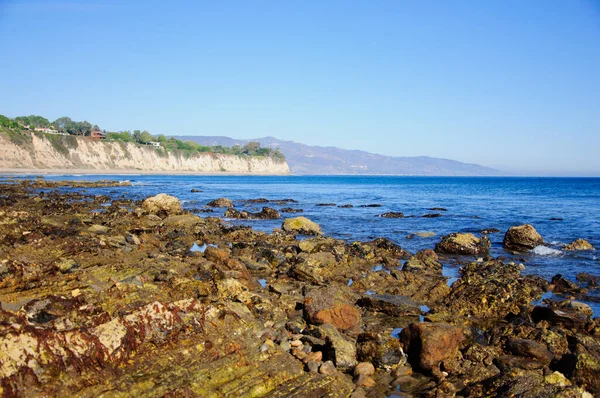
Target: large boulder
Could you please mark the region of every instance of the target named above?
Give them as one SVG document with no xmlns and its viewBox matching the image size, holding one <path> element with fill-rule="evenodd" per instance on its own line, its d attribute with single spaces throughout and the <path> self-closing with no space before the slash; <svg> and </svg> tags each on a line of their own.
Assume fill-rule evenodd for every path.
<svg viewBox="0 0 600 398">
<path fill-rule="evenodd" d="M 162 193 L 155 196 L 145 199 L 142 204 L 142 208 L 152 214 L 161 215 L 177 215 L 182 213 L 182 209 L 180 201 L 176 197 L 166 194 Z"/>
<path fill-rule="evenodd" d="M 463 329 L 453 325 L 445 323 L 414 323 L 403 329 L 399 336 L 399 340 L 408 356 L 409 362 L 415 367 L 435 374 L 439 372 L 442 362 L 446 371 L 451 368 L 450 363 L 454 361 L 458 355 L 458 351 L 465 337 Z"/>
<path fill-rule="evenodd" d="M 436 252 L 450 254 L 471 255 L 486 254 L 489 250 L 491 243 L 488 237 L 484 236 L 482 238 L 478 238 L 471 233 L 454 233 L 443 237 L 442 237 L 441 241 L 436 245 L 435 250 Z"/>
<path fill-rule="evenodd" d="M 214 207 L 224 207 L 228 208 L 235 207 L 233 203 L 230 199 L 226 198 L 219 198 L 207 203 L 207 206 Z"/>
<path fill-rule="evenodd" d="M 328 286 L 308 290 L 305 296 L 304 306 L 305 316 L 308 322 L 318 325 L 329 323 L 340 330 L 345 330 L 354 328 L 360 324 L 361 318 L 359 310 L 353 305 L 348 293 L 345 290 L 335 286 Z"/>
<path fill-rule="evenodd" d="M 322 235 L 322 231 L 320 226 L 316 223 L 312 221 L 305 217 L 300 216 L 300 217 L 291 218 L 285 219 L 283 224 L 282 229 L 287 232 L 294 232 L 307 235 Z"/>
<path fill-rule="evenodd" d="M 504 237 L 503 242 L 504 247 L 510 250 L 523 251 L 530 250 L 543 243 L 543 239 L 531 224 L 524 224 L 526 225 L 514 226 L 509 228 Z"/>
<path fill-rule="evenodd" d="M 583 239 L 580 238 L 568 244 L 564 247 L 564 250 L 570 251 L 591 250 L 595 250 L 593 245 L 590 244 L 587 240 Z"/>
</svg>

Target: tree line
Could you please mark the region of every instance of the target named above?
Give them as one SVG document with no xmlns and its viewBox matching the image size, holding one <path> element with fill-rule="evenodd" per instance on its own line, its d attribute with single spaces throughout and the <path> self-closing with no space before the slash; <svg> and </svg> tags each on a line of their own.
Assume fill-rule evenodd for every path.
<svg viewBox="0 0 600 398">
<path fill-rule="evenodd" d="M 156 142 L 161 150 L 168 151 L 178 150 L 190 153 L 200 152 L 229 154 L 245 156 L 267 156 L 283 160 L 285 156 L 277 149 L 261 148 L 259 142 L 250 142 L 244 146 L 238 145 L 231 147 L 219 146 L 204 146 L 190 140 L 184 141 L 161 134 L 155 136 L 144 130 L 123 131 L 113 132 L 102 130 L 107 140 L 114 141 L 129 142 L 147 145 Z M 92 131 L 100 131 L 100 127 L 85 121 L 74 121 L 68 117 L 61 117 L 52 122 L 41 116 L 33 115 L 16 117 L 12 119 L 0 114 L 0 128 L 12 130 L 24 130 L 47 129 L 54 130 L 59 133 L 78 136 L 89 136 Z"/>
</svg>

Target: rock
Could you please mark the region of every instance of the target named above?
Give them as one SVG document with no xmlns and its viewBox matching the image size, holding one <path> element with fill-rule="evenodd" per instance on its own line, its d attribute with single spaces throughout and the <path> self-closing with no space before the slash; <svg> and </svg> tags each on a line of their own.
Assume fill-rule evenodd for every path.
<svg viewBox="0 0 600 398">
<path fill-rule="evenodd" d="M 508 348 L 513 354 L 529 358 L 533 358 L 538 361 L 548 366 L 554 357 L 554 356 L 544 345 L 533 340 L 526 339 L 510 338 L 507 344 Z"/>
<path fill-rule="evenodd" d="M 378 217 L 385 218 L 403 218 L 404 216 L 405 215 L 401 212 L 388 212 L 386 213 L 385 213 L 378 215 Z"/>
<path fill-rule="evenodd" d="M 484 235 L 492 234 L 500 232 L 500 230 L 496 228 L 488 228 L 483 230 L 480 232 L 483 236 Z"/>
<path fill-rule="evenodd" d="M 67 259 L 60 261 L 57 265 L 61 273 L 70 273 L 74 271 L 79 266 L 77 262 L 75 260 L 71 259 Z"/>
<path fill-rule="evenodd" d="M 319 203 L 317 204 L 316 205 L 316 206 L 321 207 L 334 207 L 337 205 L 334 203 Z"/>
<path fill-rule="evenodd" d="M 325 339 L 328 345 L 332 349 L 334 356 L 334 360 L 336 367 L 342 370 L 348 370 L 353 368 L 357 365 L 355 344 L 345 339 L 337 329 L 331 324 L 323 324 L 318 327 L 320 337 Z"/>
<path fill-rule="evenodd" d="M 301 360 L 305 363 L 310 362 L 321 362 L 323 357 L 322 352 L 320 351 L 315 351 L 317 352 L 313 352 L 307 353 L 307 355 Z"/>
<path fill-rule="evenodd" d="M 339 205 L 338 208 L 351 208 L 355 207 L 351 204 L 346 204 L 342 205 Z"/>
<path fill-rule="evenodd" d="M 279 211 L 282 213 L 303 213 L 303 210 L 301 209 L 296 209 L 288 207 L 284 208 L 283 208 Z"/>
<path fill-rule="evenodd" d="M 320 365 L 320 362 L 310 361 L 306 363 L 307 370 L 312 373 L 318 373 Z"/>
<path fill-rule="evenodd" d="M 373 365 L 369 362 L 361 362 L 354 368 L 354 372 L 353 372 L 355 376 L 361 375 L 361 374 L 369 376 L 373 375 L 375 373 L 375 369 Z"/>
<path fill-rule="evenodd" d="M 525 225 L 515 226 L 509 228 L 504 237 L 503 244 L 506 249 L 520 251 L 530 250 L 543 243 L 543 239 L 531 224 L 526 224 Z"/>
<path fill-rule="evenodd" d="M 376 294 L 372 295 L 365 295 L 357 301 L 357 305 L 372 311 L 381 312 L 391 316 L 409 316 L 413 315 L 416 316 L 420 315 L 420 307 L 417 303 L 405 296 L 389 295 L 379 295 Z"/>
<path fill-rule="evenodd" d="M 207 246 L 204 252 L 204 255 L 207 260 L 212 261 L 218 264 L 224 264 L 230 257 L 229 253 L 226 251 L 213 246 Z"/>
<path fill-rule="evenodd" d="M 577 284 L 564 278 L 561 274 L 556 274 L 552 279 L 550 283 L 550 289 L 555 293 L 562 293 L 575 294 L 586 293 L 588 290 L 580 288 Z"/>
<path fill-rule="evenodd" d="M 371 387 L 375 386 L 376 382 L 369 376 L 361 374 L 362 375 L 357 376 L 356 381 L 355 379 L 355 384 L 360 387 Z"/>
<path fill-rule="evenodd" d="M 182 209 L 180 201 L 176 197 L 166 194 L 162 193 L 155 196 L 145 199 L 142 204 L 142 208 L 151 214 L 155 214 L 160 216 L 177 215 L 182 213 Z"/>
<path fill-rule="evenodd" d="M 593 311 L 591 307 L 587 304 L 581 302 L 570 300 L 568 300 L 568 308 L 572 309 L 581 314 L 587 317 L 591 318 L 593 314 Z"/>
<path fill-rule="evenodd" d="M 425 249 L 420 251 L 415 255 L 409 258 L 405 263 L 402 269 L 403 271 L 410 272 L 430 274 L 442 275 L 442 270 L 443 266 L 438 260 L 438 256 L 433 250 L 429 249 Z"/>
<path fill-rule="evenodd" d="M 591 250 L 595 250 L 594 246 L 591 245 L 587 240 L 583 239 L 578 239 L 568 244 L 564 247 L 564 250 L 571 251 Z"/>
<path fill-rule="evenodd" d="M 319 368 L 319 373 L 321 374 L 328 375 L 332 375 L 338 372 L 333 362 L 329 360 L 330 361 L 327 361 L 323 362 Z"/>
<path fill-rule="evenodd" d="M 421 217 L 425 218 L 435 218 L 442 217 L 443 215 L 439 213 L 434 213 L 430 214 L 426 214 Z"/>
<path fill-rule="evenodd" d="M 414 233 L 414 235 L 419 237 L 424 238 L 432 237 L 436 235 L 436 233 L 431 231 L 418 231 Z"/>
<path fill-rule="evenodd" d="M 359 207 L 364 208 L 375 208 L 382 207 L 382 205 L 380 204 L 368 204 L 364 205 L 360 205 Z"/>
<path fill-rule="evenodd" d="M 372 362 L 377 368 L 395 366 L 401 363 L 405 363 L 406 359 L 402 350 L 401 345 L 398 339 L 388 334 L 369 332 L 364 332 L 358 335 L 356 347 L 358 360 L 365 362 Z"/>
<path fill-rule="evenodd" d="M 465 336 L 462 328 L 452 325 L 444 323 L 414 323 L 403 329 L 399 336 L 399 340 L 408 356 L 409 363 L 415 367 L 434 373 L 439 370 L 440 365 L 443 363 L 447 371 L 450 367 L 448 362 L 453 360 L 457 357 L 459 348 L 465 338 Z"/>
<path fill-rule="evenodd" d="M 552 308 L 541 306 L 536 306 L 531 313 L 531 317 L 534 322 L 538 323 L 541 321 L 547 321 L 553 325 L 562 325 L 569 329 L 582 329 L 585 325 L 587 321 L 587 318 L 576 310 L 567 308 L 561 309 Z"/>
<path fill-rule="evenodd" d="M 290 275 L 300 280 L 312 282 L 318 284 L 323 283 L 331 277 L 336 266 L 337 262 L 334 255 L 328 252 L 306 253 L 304 252 L 297 256 L 297 262 L 290 270 Z"/>
<path fill-rule="evenodd" d="M 361 318 L 360 313 L 356 307 L 352 304 L 344 290 L 334 286 L 329 287 L 315 288 L 308 290 L 305 296 L 304 306 L 305 316 L 308 322 L 318 325 L 328 323 L 341 330 L 351 329 L 359 325 Z"/>
<path fill-rule="evenodd" d="M 226 198 L 219 198 L 214 200 L 207 203 L 207 206 L 212 207 L 219 207 L 224 208 L 222 207 L 230 208 L 235 207 L 233 203 L 230 199 Z"/>
<path fill-rule="evenodd" d="M 274 209 L 267 207 L 263 207 L 261 211 L 256 213 L 244 211 L 239 211 L 234 208 L 230 207 L 225 211 L 224 217 L 236 219 L 276 219 L 281 218 L 280 214 Z"/>
<path fill-rule="evenodd" d="M 282 226 L 282 229 L 287 232 L 294 232 L 307 235 L 322 235 L 321 229 L 319 225 L 305 217 L 299 216 L 301 217 L 291 218 L 285 219 L 285 220 Z"/>
<path fill-rule="evenodd" d="M 439 243 L 435 246 L 435 251 L 440 253 L 453 254 L 470 255 L 487 254 L 491 245 L 490 239 L 485 236 L 479 239 L 471 233 L 454 233 L 443 237 Z"/>
<path fill-rule="evenodd" d="M 445 211 L 443 212 L 447 211 L 447 209 L 442 207 L 432 207 L 434 208 L 430 208 L 427 210 L 434 211 Z"/>
<path fill-rule="evenodd" d="M 189 192 L 194 193 L 198 193 L 202 192 L 202 190 L 194 188 Z"/>
<path fill-rule="evenodd" d="M 403 365 L 395 367 L 392 371 L 392 376 L 396 378 L 411 375 L 412 373 L 412 368 L 409 366 L 408 366 Z"/>
<path fill-rule="evenodd" d="M 94 224 L 87 229 L 88 232 L 96 234 L 101 235 L 107 234 L 110 230 L 110 228 L 106 226 L 102 225 Z"/>
<path fill-rule="evenodd" d="M 141 243 L 141 241 L 137 235 L 131 234 L 127 234 L 126 236 L 126 240 L 129 244 L 136 245 L 140 245 Z"/>
</svg>

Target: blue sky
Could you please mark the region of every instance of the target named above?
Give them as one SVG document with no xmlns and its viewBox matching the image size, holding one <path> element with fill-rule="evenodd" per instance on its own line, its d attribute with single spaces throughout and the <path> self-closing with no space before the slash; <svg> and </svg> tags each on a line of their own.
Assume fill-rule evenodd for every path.
<svg viewBox="0 0 600 398">
<path fill-rule="evenodd" d="M 192 135 L 224 135 L 240 138 L 270 136 L 311 144 L 356 149 L 397 156 L 435 156 L 482 164 L 513 172 L 540 174 L 600 175 L 600 2 L 596 0 L 462 1 L 339 1 L 335 0 L 277 1 L 72 1 L 0 0 L 0 88 L 0 113 L 11 117 L 37 113 L 52 120 L 65 115 L 77 120 L 87 120 L 109 130 L 146 129 L 153 133 Z"/>
</svg>

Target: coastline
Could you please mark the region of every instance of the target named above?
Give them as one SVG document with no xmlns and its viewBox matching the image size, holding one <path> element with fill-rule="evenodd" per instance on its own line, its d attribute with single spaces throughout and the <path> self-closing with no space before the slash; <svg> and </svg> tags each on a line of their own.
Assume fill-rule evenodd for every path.
<svg viewBox="0 0 600 398">
<path fill-rule="evenodd" d="M 178 175 L 225 176 L 287 176 L 291 174 L 287 173 L 273 173 L 251 172 L 244 173 L 236 172 L 209 172 L 187 171 L 144 170 L 130 169 L 105 169 L 59 168 L 55 169 L 17 168 L 9 168 L 5 169 L 0 169 L 0 175 Z"/>
</svg>

